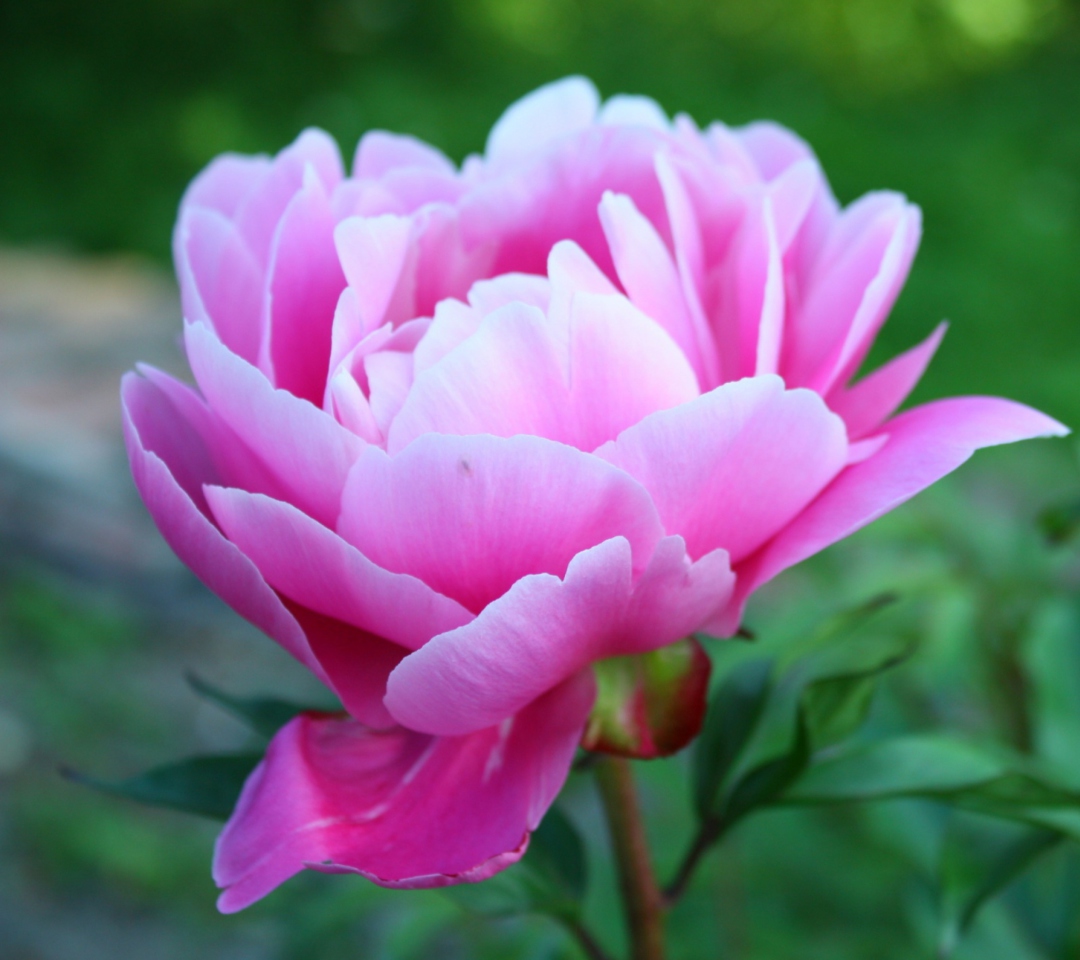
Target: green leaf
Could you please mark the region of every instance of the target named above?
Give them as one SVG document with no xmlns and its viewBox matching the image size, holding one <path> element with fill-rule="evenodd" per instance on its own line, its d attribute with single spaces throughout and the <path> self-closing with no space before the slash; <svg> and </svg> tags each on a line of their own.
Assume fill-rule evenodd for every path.
<svg viewBox="0 0 1080 960">
<path fill-rule="evenodd" d="M 504 917 L 528 913 L 545 913 L 571 924 L 579 919 L 587 885 L 587 873 L 584 846 L 575 826 L 554 806 L 531 837 L 528 851 L 520 862 L 482 882 L 444 888 L 444 893 L 468 911 L 488 917 Z"/>
<path fill-rule="evenodd" d="M 764 709 L 769 694 L 772 662 L 764 659 L 751 659 L 738 664 L 724 680 L 711 698 L 703 729 L 694 749 L 692 774 L 695 805 L 699 817 L 705 819 L 718 811 L 720 790 L 754 731 Z"/>
<path fill-rule="evenodd" d="M 118 782 L 101 780 L 70 770 L 62 771 L 68 778 L 101 791 L 145 804 L 164 807 L 222 820 L 230 816 L 246 780 L 263 757 L 259 752 L 195 757 L 154 768 L 140 775 Z"/>
<path fill-rule="evenodd" d="M 256 733 L 268 739 L 273 737 L 279 729 L 299 714 L 310 711 L 329 712 L 340 710 L 340 706 L 335 707 L 321 706 L 305 706 L 277 698 L 261 696 L 253 697 L 239 697 L 223 692 L 190 672 L 185 679 L 196 693 L 219 706 L 246 724 Z"/>
<path fill-rule="evenodd" d="M 944 960 L 952 955 L 983 905 L 1003 890 L 1040 856 L 1054 847 L 1063 839 L 1063 835 L 1053 830 L 1000 824 L 986 825 L 980 830 L 959 831 L 954 824 L 947 835 L 942 859 L 941 878 L 941 926 L 937 956 Z"/>
<path fill-rule="evenodd" d="M 812 765 L 798 783 L 782 798 L 785 803 L 835 803 L 869 801 L 907 797 L 919 797 L 953 802 L 994 815 L 1032 822 L 1056 809 L 1068 810 L 1080 807 L 1080 793 L 1053 782 L 1022 758 L 1009 758 L 939 735 L 914 735 L 858 745 Z"/>
<path fill-rule="evenodd" d="M 810 743 L 808 726 L 800 710 L 797 719 L 795 737 L 788 751 L 780 757 L 759 764 L 742 777 L 726 798 L 719 814 L 719 819 L 725 831 L 753 809 L 770 804 L 783 794 L 802 774 L 810 760 Z"/>
</svg>

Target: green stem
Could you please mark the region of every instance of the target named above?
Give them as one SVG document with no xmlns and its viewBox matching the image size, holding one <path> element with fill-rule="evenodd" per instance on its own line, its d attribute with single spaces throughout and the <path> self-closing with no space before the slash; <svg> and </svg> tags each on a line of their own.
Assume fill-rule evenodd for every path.
<svg viewBox="0 0 1080 960">
<path fill-rule="evenodd" d="M 631 944 L 632 960 L 665 960 L 664 930 L 664 901 L 654 873 L 629 761 L 620 757 L 604 756 L 596 765 L 597 779 L 611 834 L 616 860 Z"/>
</svg>

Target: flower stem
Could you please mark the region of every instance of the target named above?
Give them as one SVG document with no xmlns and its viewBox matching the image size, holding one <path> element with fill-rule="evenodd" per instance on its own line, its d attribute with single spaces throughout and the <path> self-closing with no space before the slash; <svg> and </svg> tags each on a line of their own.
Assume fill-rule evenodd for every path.
<svg viewBox="0 0 1080 960">
<path fill-rule="evenodd" d="M 664 901 L 654 873 L 629 761 L 616 756 L 605 756 L 595 765 L 597 779 L 610 830 L 616 858 L 631 944 L 632 960 L 664 960 L 665 952 L 663 923 Z"/>
</svg>

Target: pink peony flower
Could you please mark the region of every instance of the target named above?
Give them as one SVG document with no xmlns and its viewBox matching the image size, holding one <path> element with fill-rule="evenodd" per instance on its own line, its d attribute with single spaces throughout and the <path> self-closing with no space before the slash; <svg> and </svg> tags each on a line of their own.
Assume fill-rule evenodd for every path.
<svg viewBox="0 0 1080 960">
<path fill-rule="evenodd" d="M 593 662 L 666 646 L 696 631 L 727 636 L 737 628 L 746 597 L 777 573 L 858 529 L 951 471 L 980 447 L 1066 431 L 1048 416 L 999 398 L 941 400 L 893 416 L 930 361 L 944 330 L 855 384 L 850 383 L 901 288 L 920 238 L 919 210 L 895 193 L 873 193 L 841 210 L 810 150 L 790 132 L 766 122 L 736 130 L 667 116 L 649 99 L 618 96 L 601 105 L 592 84 L 575 77 L 545 87 L 512 106 L 494 127 L 485 151 L 457 168 L 438 151 L 410 137 L 367 133 L 346 177 L 334 142 L 310 130 L 275 158 L 222 156 L 197 178 L 184 197 L 174 241 L 194 390 L 149 367 L 123 382 L 127 438 L 135 482 L 166 540 L 211 589 L 292 653 L 341 698 L 349 717 L 305 714 L 278 733 L 219 840 L 214 867 L 224 912 L 249 905 L 302 868 L 359 873 L 385 886 L 420 887 L 483 879 L 518 859 L 564 781 L 594 702 Z"/>
</svg>

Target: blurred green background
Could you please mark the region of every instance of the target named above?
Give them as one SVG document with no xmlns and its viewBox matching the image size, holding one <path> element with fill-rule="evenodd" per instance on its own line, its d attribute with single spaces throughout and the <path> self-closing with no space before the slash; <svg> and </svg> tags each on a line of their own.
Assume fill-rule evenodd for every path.
<svg viewBox="0 0 1080 960">
<path fill-rule="evenodd" d="M 1080 5 L 1070 0 L 442 0 L 101 0 L 0 4 L 0 779 L 0 958 L 192 957 L 254 958 L 576 957 L 556 926 L 540 918 L 489 923 L 466 916 L 440 893 L 398 894 L 341 878 L 304 877 L 238 918 L 217 917 L 207 868 L 215 825 L 127 806 L 60 782 L 59 761 L 118 777 L 189 751 L 238 747 L 242 731 L 194 702 L 181 677 L 191 667 L 236 690 L 305 691 L 303 678 L 168 560 L 125 478 L 115 407 L 115 376 L 140 358 L 174 366 L 179 313 L 165 273 L 172 222 L 182 188 L 220 150 L 275 151 L 312 123 L 337 135 L 347 158 L 361 132 L 376 126 L 421 135 L 457 159 L 482 148 L 487 130 L 508 102 L 543 82 L 572 72 L 589 75 L 604 93 L 644 93 L 703 122 L 776 118 L 813 143 L 842 202 L 882 186 L 903 191 L 925 210 L 925 238 L 910 281 L 870 363 L 914 344 L 944 316 L 954 324 L 917 396 L 995 392 L 1034 404 L 1074 426 L 1080 421 Z M 1078 492 L 1073 442 L 1062 440 L 986 455 L 941 488 L 764 592 L 750 616 L 765 645 L 782 643 L 828 613 L 889 587 L 909 597 L 892 626 L 923 638 L 921 655 L 891 680 L 872 721 L 888 729 L 956 728 L 1042 753 L 1080 779 L 1080 665 L 1074 548 L 1046 545 L 1034 529 L 1037 512 Z M 852 811 L 768 813 L 744 825 L 719 852 L 673 920 L 674 956 L 809 960 L 933 956 L 935 871 L 944 814 L 911 801 Z M 982 915 L 963 957 L 1079 958 L 1080 859 L 1063 850 Z M 644 773 L 658 859 L 668 869 L 678 857 L 688 826 L 678 757 Z M 609 943 L 619 943 L 602 830 L 587 777 L 574 776 L 565 805 L 593 843 L 595 882 L 589 912 Z M 105 413 L 83 422 L 91 394 Z"/>
</svg>

